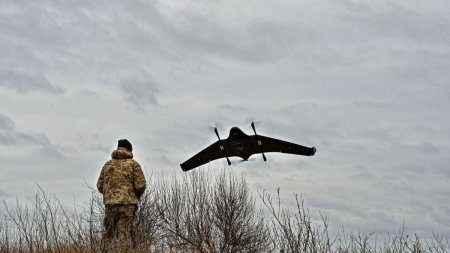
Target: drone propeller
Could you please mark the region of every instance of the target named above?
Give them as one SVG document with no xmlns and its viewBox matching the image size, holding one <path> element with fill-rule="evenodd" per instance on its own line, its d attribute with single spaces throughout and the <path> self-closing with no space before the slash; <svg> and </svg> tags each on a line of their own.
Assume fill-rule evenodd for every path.
<svg viewBox="0 0 450 253">
<path fill-rule="evenodd" d="M 231 163 L 229 159 L 227 154 L 223 145 L 224 145 L 224 141 L 222 141 L 220 137 L 216 126 L 214 129 L 214 131 L 221 144 L 220 149 L 223 151 L 224 155 L 226 158 L 228 165 L 231 165 Z"/>
<path fill-rule="evenodd" d="M 253 121 L 251 124 L 251 126 L 254 132 L 256 137 L 257 137 L 259 149 L 260 149 L 260 154 L 261 152 L 264 161 L 267 161 L 265 154 L 264 154 L 262 142 L 259 139 L 259 137 L 257 133 L 256 132 L 255 125 Z"/>
</svg>

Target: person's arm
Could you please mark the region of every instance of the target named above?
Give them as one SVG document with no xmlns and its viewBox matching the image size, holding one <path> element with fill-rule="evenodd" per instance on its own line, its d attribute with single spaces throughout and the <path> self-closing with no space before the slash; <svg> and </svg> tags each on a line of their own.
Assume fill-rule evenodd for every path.
<svg viewBox="0 0 450 253">
<path fill-rule="evenodd" d="M 135 161 L 134 168 L 134 186 L 136 195 L 138 198 L 138 199 L 142 196 L 145 191 L 146 187 L 146 182 L 145 177 L 142 170 L 140 165 L 136 162 Z"/>
<path fill-rule="evenodd" d="M 105 164 L 102 169 L 96 185 L 98 190 L 101 194 L 103 194 L 103 190 L 104 178 L 104 173 L 106 166 L 107 168 L 108 162 L 106 163 Z"/>
</svg>

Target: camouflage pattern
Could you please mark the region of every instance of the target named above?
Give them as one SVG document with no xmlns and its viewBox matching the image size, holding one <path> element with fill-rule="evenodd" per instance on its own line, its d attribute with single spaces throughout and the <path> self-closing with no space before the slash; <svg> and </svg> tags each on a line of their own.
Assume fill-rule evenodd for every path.
<svg viewBox="0 0 450 253">
<path fill-rule="evenodd" d="M 105 215 L 104 222 L 105 232 L 102 239 L 103 243 L 102 252 L 132 252 L 133 246 L 133 237 L 135 212 L 139 200 L 146 188 L 146 183 L 144 175 L 140 166 L 133 158 L 132 152 L 125 148 L 121 147 L 111 153 L 112 159 L 105 163 L 103 167 L 97 183 L 97 188 L 103 195 L 103 201 L 105 205 Z"/>
<path fill-rule="evenodd" d="M 133 159 L 133 153 L 124 148 L 120 147 L 112 153 L 112 159 L 105 163 L 103 167 L 99 178 L 97 182 L 97 188 L 103 195 L 103 201 L 105 205 L 124 205 L 137 204 L 146 187 L 146 182 L 140 165 Z"/>
<path fill-rule="evenodd" d="M 136 209 L 136 205 L 106 205 L 104 222 L 105 232 L 103 236 L 102 251 L 103 253 L 110 252 L 127 253 L 133 251 L 133 242 L 134 222 L 134 218 Z"/>
</svg>

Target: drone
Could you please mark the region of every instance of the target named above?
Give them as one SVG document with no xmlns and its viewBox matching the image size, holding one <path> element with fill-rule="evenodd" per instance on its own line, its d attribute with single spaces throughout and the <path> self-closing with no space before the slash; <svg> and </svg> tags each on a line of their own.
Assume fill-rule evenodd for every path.
<svg viewBox="0 0 450 253">
<path fill-rule="evenodd" d="M 237 127 L 231 127 L 228 139 L 221 139 L 218 132 L 217 128 L 213 128 L 218 140 L 217 141 L 198 153 L 181 164 L 180 165 L 183 171 L 188 171 L 217 159 L 226 158 L 228 165 L 232 165 L 228 157 L 239 157 L 246 161 L 254 154 L 260 153 L 265 163 L 267 160 L 265 153 L 272 152 L 279 152 L 283 153 L 307 156 L 313 156 L 316 152 L 316 147 L 308 147 L 293 143 L 281 140 L 260 135 L 256 133 L 255 125 L 252 121 L 251 126 L 255 135 L 248 135 L 239 128 Z"/>
</svg>

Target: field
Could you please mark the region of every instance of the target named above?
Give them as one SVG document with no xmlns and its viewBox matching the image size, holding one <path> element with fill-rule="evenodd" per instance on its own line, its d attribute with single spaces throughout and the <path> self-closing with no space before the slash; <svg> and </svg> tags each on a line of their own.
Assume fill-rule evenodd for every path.
<svg viewBox="0 0 450 253">
<path fill-rule="evenodd" d="M 296 208 L 289 208 L 281 206 L 279 191 L 277 195 L 272 196 L 266 192 L 251 193 L 243 177 L 225 173 L 213 176 L 205 172 L 189 173 L 181 178 L 159 178 L 155 180 L 149 179 L 151 186 L 142 198 L 137 213 L 135 237 L 136 252 L 318 252 L 346 252 L 350 253 L 369 252 L 415 252 L 450 252 L 450 244 L 447 238 L 442 238 L 436 233 L 433 239 L 422 239 L 415 235 L 409 235 L 402 229 L 395 235 L 385 238 L 381 242 L 373 239 L 376 235 L 372 234 L 368 235 L 339 232 L 334 234 L 330 232 L 327 217 L 322 215 L 320 222 L 312 222 L 309 213 L 300 196 L 295 195 Z M 83 210 L 69 210 L 63 206 L 57 198 L 45 192 L 43 188 L 39 187 L 33 205 L 22 205 L 19 200 L 14 206 L 4 205 L 6 215 L 0 222 L 0 253 L 34 252 L 99 252 L 101 244 L 102 224 L 104 210 L 100 195 L 93 188 L 91 199 Z M 263 204 L 261 209 L 256 208 L 256 199 Z"/>
</svg>

